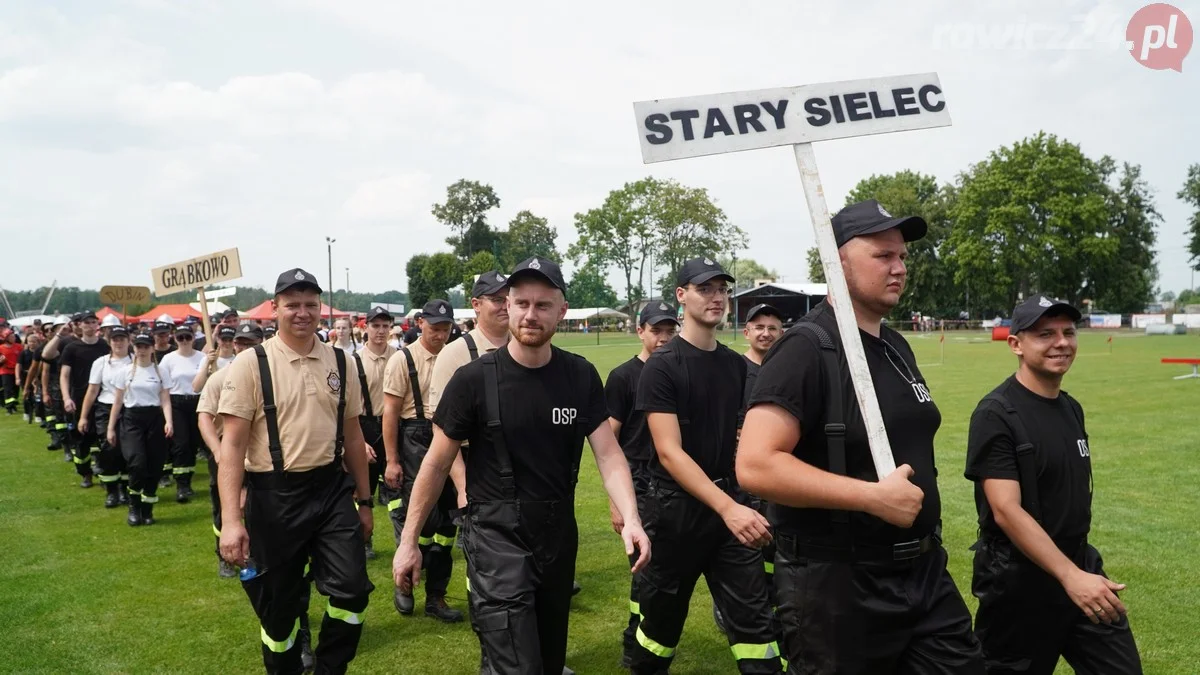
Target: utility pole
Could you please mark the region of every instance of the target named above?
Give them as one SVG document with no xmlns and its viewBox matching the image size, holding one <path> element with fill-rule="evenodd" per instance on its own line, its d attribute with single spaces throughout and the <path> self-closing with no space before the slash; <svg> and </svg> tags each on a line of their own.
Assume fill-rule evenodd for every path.
<svg viewBox="0 0 1200 675">
<path fill-rule="evenodd" d="M 334 283 L 332 277 L 332 245 L 336 240 L 327 236 L 326 237 L 327 244 L 328 266 L 329 292 L 329 327 L 332 328 L 333 322 L 333 289 Z"/>
</svg>

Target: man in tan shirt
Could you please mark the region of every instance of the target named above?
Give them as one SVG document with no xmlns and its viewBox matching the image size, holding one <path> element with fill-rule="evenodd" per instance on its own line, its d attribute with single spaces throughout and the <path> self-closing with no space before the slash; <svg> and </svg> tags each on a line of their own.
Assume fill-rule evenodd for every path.
<svg viewBox="0 0 1200 675">
<path fill-rule="evenodd" d="M 356 653 L 372 585 L 367 576 L 363 541 L 373 529 L 365 443 L 358 420 L 364 408 L 360 389 L 346 380 L 351 371 L 345 353 L 315 339 L 322 292 L 314 276 L 298 268 L 280 274 L 273 301 L 279 327 L 277 338 L 240 353 L 228 367 L 218 409 L 224 425 L 218 472 L 222 508 L 221 555 L 229 562 L 242 566 L 241 581 L 261 624 L 262 653 L 267 672 L 300 672 L 302 665 L 297 635 L 305 585 L 304 571 L 310 557 L 318 591 L 329 597 L 316 652 L 316 672 L 344 672 Z M 247 487 L 244 525 L 239 493 L 244 480 Z"/>
<path fill-rule="evenodd" d="M 367 334 L 365 341 L 354 354 L 357 368 L 356 382 L 360 388 L 364 402 L 363 414 L 359 419 L 367 449 L 369 481 L 372 494 L 380 484 L 385 457 L 383 452 L 382 423 L 384 404 L 384 381 L 385 369 L 390 358 L 397 350 L 388 344 L 388 338 L 394 319 L 385 308 L 378 306 L 371 309 L 366 318 Z M 372 542 L 369 537 L 366 541 L 366 556 L 368 560 L 376 558 Z"/>
<path fill-rule="evenodd" d="M 453 309 L 446 300 L 433 300 L 425 305 L 419 317 L 421 337 L 391 357 L 387 364 L 383 390 L 385 395 L 383 433 L 387 462 L 381 494 L 386 494 L 395 537 L 399 543 L 405 524 L 406 503 L 432 437 L 432 408 L 428 407 L 430 377 L 447 341 L 453 321 Z M 435 513 L 426 523 L 419 538 L 429 580 L 426 586 L 425 614 L 448 623 L 463 621 L 463 613 L 446 605 L 445 597 L 452 569 L 452 550 L 457 530 L 450 512 L 457 508 L 458 495 L 451 481 L 446 481 Z M 398 587 L 393 595 L 396 608 L 401 615 L 411 615 L 415 604 L 411 592 L 403 593 Z"/>
<path fill-rule="evenodd" d="M 477 316 L 477 327 L 448 345 L 440 355 L 433 370 L 427 407 L 431 411 L 435 409 L 446 385 L 457 370 L 481 355 L 492 351 L 506 344 L 509 338 L 507 300 L 507 276 L 494 270 L 481 274 L 472 288 L 471 304 Z"/>
</svg>

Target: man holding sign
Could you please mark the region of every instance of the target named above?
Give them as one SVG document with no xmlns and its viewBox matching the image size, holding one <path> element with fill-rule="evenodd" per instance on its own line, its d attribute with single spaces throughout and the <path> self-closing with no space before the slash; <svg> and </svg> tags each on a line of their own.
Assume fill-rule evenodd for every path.
<svg viewBox="0 0 1200 675">
<path fill-rule="evenodd" d="M 737 478 L 746 489 L 771 502 L 771 523 L 776 532 L 775 582 L 784 634 L 784 652 L 796 673 L 984 673 L 983 662 L 966 605 L 948 573 L 940 535 L 940 504 L 932 442 L 942 419 L 905 339 L 880 322 L 898 303 L 906 281 L 906 242 L 923 238 L 928 226 L 920 217 L 894 218 L 873 199 L 846 207 L 832 218 L 833 231 L 866 361 L 898 469 L 879 480 L 831 303 L 823 301 L 782 337 L 765 359 L 749 402 L 737 456 Z"/>
</svg>

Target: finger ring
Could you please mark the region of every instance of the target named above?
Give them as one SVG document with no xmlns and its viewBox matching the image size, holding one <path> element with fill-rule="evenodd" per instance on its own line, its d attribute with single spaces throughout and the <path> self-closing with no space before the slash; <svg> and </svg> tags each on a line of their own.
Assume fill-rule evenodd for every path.
<svg viewBox="0 0 1200 675">
<path fill-rule="evenodd" d="M 1102 609 L 1100 608 L 1096 608 L 1092 611 L 1094 611 L 1094 613 L 1098 614 L 1102 613 Z"/>
</svg>

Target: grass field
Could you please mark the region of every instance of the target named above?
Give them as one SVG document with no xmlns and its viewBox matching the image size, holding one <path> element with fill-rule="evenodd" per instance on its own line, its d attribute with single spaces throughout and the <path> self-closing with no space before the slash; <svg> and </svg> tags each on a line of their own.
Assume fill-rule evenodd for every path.
<svg viewBox="0 0 1200 675">
<path fill-rule="evenodd" d="M 156 511 L 157 526 L 133 529 L 124 524 L 124 509 L 104 510 L 102 488 L 83 490 L 60 452 L 45 452 L 46 434 L 0 413 L 0 671 L 28 673 L 261 673 L 257 621 L 237 581 L 218 579 L 206 497 L 181 506 L 165 499 Z M 1090 434 L 1096 496 L 1092 540 L 1104 555 L 1110 576 L 1129 585 L 1124 594 L 1147 674 L 1196 673 L 1200 665 L 1200 587 L 1197 583 L 1197 518 L 1200 513 L 1200 464 L 1194 454 L 1200 445 L 1200 380 L 1173 380 L 1185 367 L 1159 365 L 1160 357 L 1200 357 L 1200 341 L 1195 337 L 1116 334 L 1110 355 L 1105 334 L 1084 334 L 1066 388 L 1084 404 Z M 910 338 L 944 420 L 936 440 L 946 542 L 953 576 L 970 603 L 970 547 L 976 533 L 971 485 L 962 476 L 968 418 L 977 401 L 1013 370 L 1014 362 L 1002 344 L 987 342 L 981 334 L 947 334 L 943 364 L 936 335 Z M 618 539 L 608 526 L 605 499 L 594 465 L 585 461 L 576 501 L 581 540 L 577 577 L 585 588 L 574 600 L 567 663 L 583 674 L 619 672 L 620 634 L 627 617 L 628 570 Z M 354 673 L 473 673 L 478 661 L 477 642 L 466 623 L 449 626 L 421 617 L 402 618 L 391 608 L 391 540 L 383 509 L 376 510 L 378 558 L 368 565 L 375 586 Z M 673 673 L 736 673 L 727 645 L 713 626 L 707 589 L 699 584 Z M 556 342 L 589 358 L 603 375 L 637 351 L 636 341 L 620 336 L 563 335 Z M 464 569 L 458 556 L 450 591 L 451 604 L 465 609 Z M 325 601 L 314 593 L 311 611 L 315 628 Z M 196 478 L 197 488 L 208 485 L 203 471 Z"/>
</svg>

